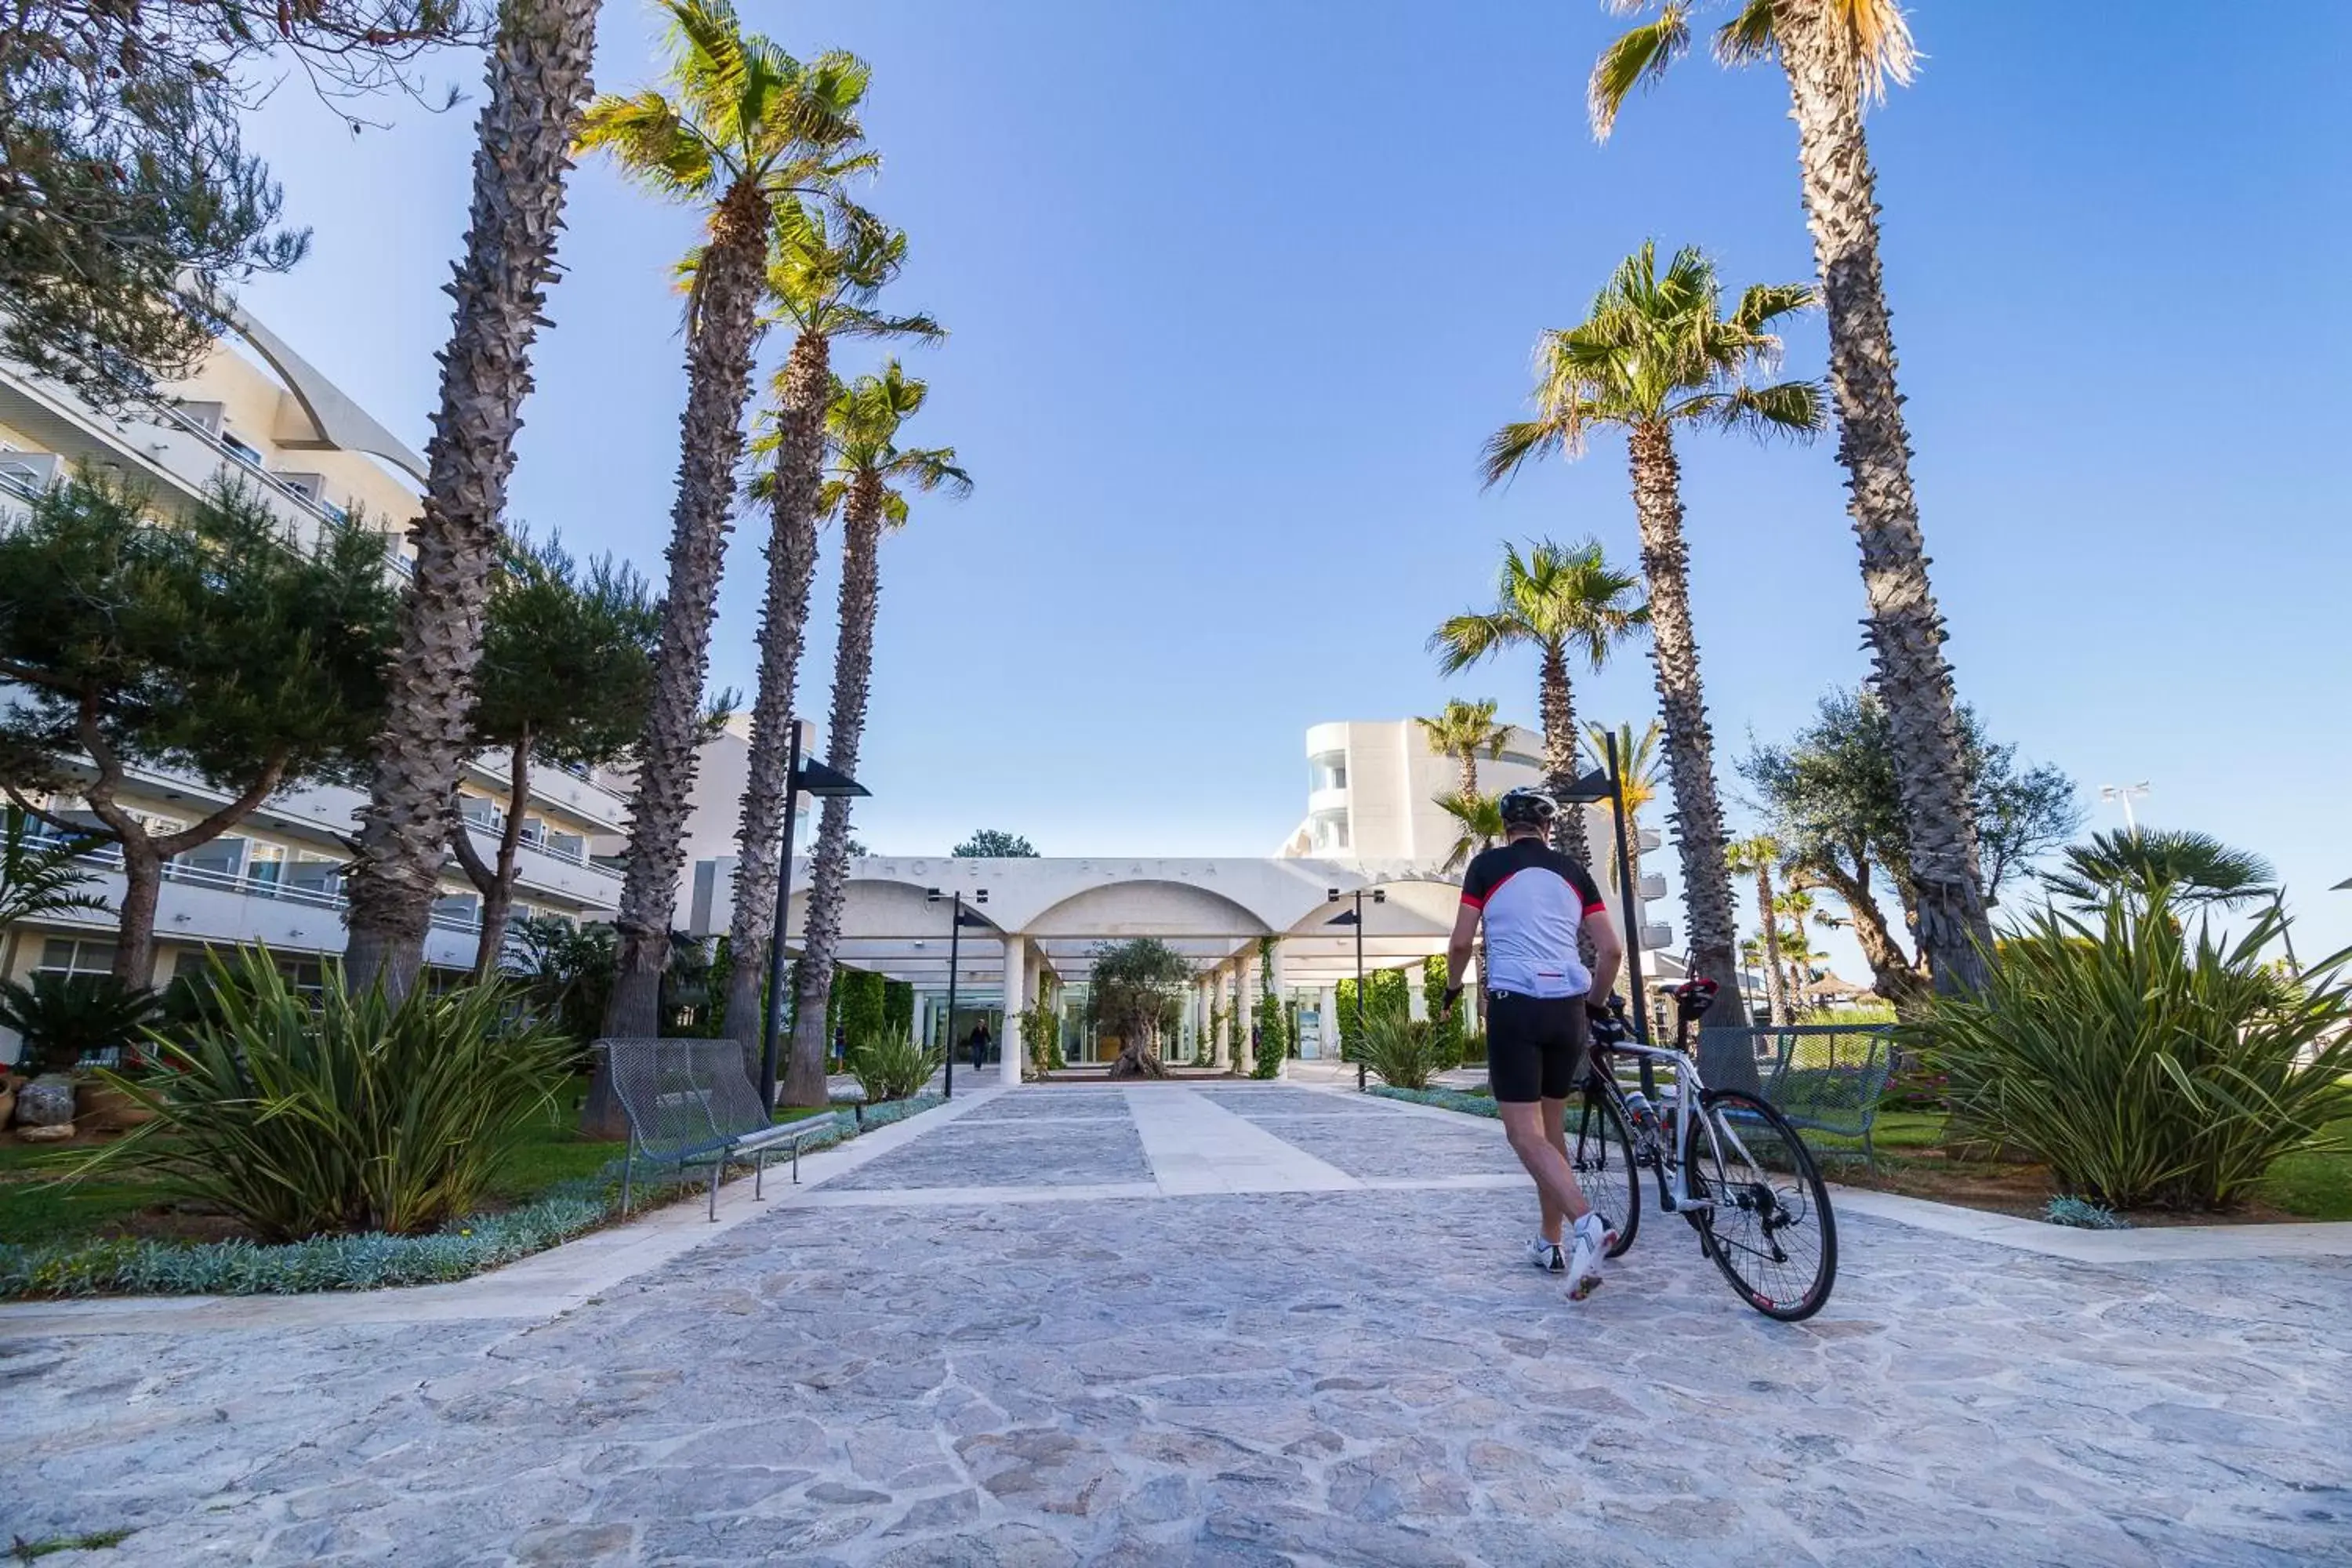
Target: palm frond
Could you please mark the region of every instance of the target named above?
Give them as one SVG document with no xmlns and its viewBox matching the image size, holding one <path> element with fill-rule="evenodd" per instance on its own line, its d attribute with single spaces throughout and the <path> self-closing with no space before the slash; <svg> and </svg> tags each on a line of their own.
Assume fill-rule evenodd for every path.
<svg viewBox="0 0 2352 1568">
<path fill-rule="evenodd" d="M 1774 33 L 1774 0 L 1748 0 L 1738 15 L 1716 32 L 1713 47 L 1717 61 L 1727 66 L 1739 67 L 1770 58 L 1778 44 Z"/>
<path fill-rule="evenodd" d="M 588 107 L 574 143 L 575 152 L 608 152 L 627 175 L 656 195 L 671 199 L 694 199 L 708 195 L 717 184 L 718 173 L 709 144 L 698 129 L 680 116 L 667 99 L 649 89 L 632 97 L 601 96 Z"/>
<path fill-rule="evenodd" d="M 1622 106 L 1637 88 L 1654 86 L 1689 47 L 1688 5 L 1682 0 L 1668 0 L 1655 19 L 1631 29 L 1604 50 L 1596 62 L 1588 85 L 1588 110 L 1596 138 L 1605 142 Z"/>
<path fill-rule="evenodd" d="M 1827 429 L 1827 407 L 1821 384 L 1812 381 L 1791 381 L 1759 387 L 1740 386 L 1725 395 L 1713 413 L 1716 422 L 1726 430 L 1744 430 L 1761 437 L 1779 435 L 1807 441 Z"/>
<path fill-rule="evenodd" d="M 942 490 L 957 498 L 969 495 L 974 487 L 970 474 L 958 465 L 956 449 L 952 447 L 895 450 L 881 470 L 887 478 L 923 492 Z"/>
<path fill-rule="evenodd" d="M 1753 284 L 1745 290 L 1730 319 L 1735 325 L 1750 332 L 1759 332 L 1779 318 L 1812 308 L 1818 302 L 1818 295 L 1812 285 L 1801 283 Z"/>
<path fill-rule="evenodd" d="M 1530 631 L 1521 623 L 1504 614 L 1469 612 L 1445 618 L 1428 640 L 1428 650 L 1438 656 L 1441 673 L 1452 675 L 1530 637 Z"/>
<path fill-rule="evenodd" d="M 1563 446 L 1562 433 L 1549 421 L 1539 420 L 1515 421 L 1501 427 L 1483 444 L 1479 464 L 1483 488 L 1490 489 L 1515 477 L 1518 469 L 1529 461 Z"/>
</svg>

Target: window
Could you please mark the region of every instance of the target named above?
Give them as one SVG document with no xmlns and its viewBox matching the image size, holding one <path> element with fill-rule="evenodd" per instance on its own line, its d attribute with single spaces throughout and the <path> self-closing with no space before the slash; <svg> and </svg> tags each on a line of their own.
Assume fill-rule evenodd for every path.
<svg viewBox="0 0 2352 1568">
<path fill-rule="evenodd" d="M 274 960 L 276 967 L 293 990 L 301 994 L 315 997 L 323 995 L 325 987 L 324 966 L 321 960 L 278 957 Z"/>
<path fill-rule="evenodd" d="M 1312 847 L 1319 852 L 1346 850 L 1349 845 L 1349 821 L 1345 812 L 1320 813 L 1311 818 Z"/>
<path fill-rule="evenodd" d="M 503 829 L 506 819 L 494 802 L 486 797 L 467 795 L 460 796 L 460 812 L 467 822 L 488 832 L 496 833 Z"/>
<path fill-rule="evenodd" d="M 39 972 L 69 974 L 103 974 L 111 973 L 116 953 L 116 945 L 110 942 L 53 937 L 45 942 Z"/>
<path fill-rule="evenodd" d="M 333 899 L 340 891 L 339 861 L 300 854 L 287 865 L 282 876 L 282 885 L 289 889 L 324 899 Z"/>
<path fill-rule="evenodd" d="M 176 872 L 184 874 L 188 879 L 215 884 L 236 881 L 242 873 L 248 839 L 229 834 L 174 858 L 172 863 Z"/>
<path fill-rule="evenodd" d="M 263 455 L 259 450 L 238 437 L 224 425 L 218 434 L 222 446 L 236 457 L 257 468 L 263 465 Z"/>
<path fill-rule="evenodd" d="M 479 900 L 471 894 L 444 895 L 435 900 L 431 918 L 434 924 L 466 930 L 478 930 L 480 924 Z"/>
<path fill-rule="evenodd" d="M 1311 789 L 1315 792 L 1348 789 L 1347 758 L 1345 752 L 1330 752 L 1310 759 Z"/>
</svg>

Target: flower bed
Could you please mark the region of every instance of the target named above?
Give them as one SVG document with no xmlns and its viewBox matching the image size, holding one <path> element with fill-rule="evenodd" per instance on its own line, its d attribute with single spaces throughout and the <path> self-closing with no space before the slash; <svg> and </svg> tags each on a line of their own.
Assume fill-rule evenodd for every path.
<svg viewBox="0 0 2352 1568">
<path fill-rule="evenodd" d="M 277 1246 L 236 1240 L 190 1245 L 132 1239 L 85 1240 L 27 1246 L 0 1246 L 0 1300 L 148 1294 L 254 1295 L 369 1289 L 457 1281 L 570 1240 L 606 1224 L 618 1211 L 619 1161 L 595 1175 L 555 1184 L 521 1206 L 501 1213 L 479 1215 L 430 1236 L 401 1237 L 380 1234 L 320 1237 Z M 923 1096 L 868 1107 L 862 1128 L 846 1113 L 835 1113 L 832 1129 L 803 1144 L 803 1152 L 831 1147 L 945 1103 L 937 1096 Z"/>
</svg>

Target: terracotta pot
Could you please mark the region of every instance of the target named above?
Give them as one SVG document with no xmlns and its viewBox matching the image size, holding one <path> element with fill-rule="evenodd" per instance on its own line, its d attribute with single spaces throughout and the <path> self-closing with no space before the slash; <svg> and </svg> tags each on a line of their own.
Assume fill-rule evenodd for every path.
<svg viewBox="0 0 2352 1568">
<path fill-rule="evenodd" d="M 121 1130 L 137 1126 L 152 1120 L 153 1113 L 120 1088 L 99 1080 L 87 1080 L 76 1084 L 75 1121 L 89 1131 Z"/>
<path fill-rule="evenodd" d="M 0 1080 L 0 1129 L 8 1125 L 13 1117 L 16 1101 L 15 1085 L 13 1080 Z"/>
</svg>

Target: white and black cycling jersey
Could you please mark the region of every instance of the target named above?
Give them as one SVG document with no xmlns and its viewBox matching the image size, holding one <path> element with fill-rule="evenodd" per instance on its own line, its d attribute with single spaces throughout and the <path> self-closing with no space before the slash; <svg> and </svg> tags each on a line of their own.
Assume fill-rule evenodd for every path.
<svg viewBox="0 0 2352 1568">
<path fill-rule="evenodd" d="M 1535 838 L 1527 837 L 1486 850 L 1473 858 L 1465 874 L 1462 902 L 1481 912 L 1485 926 L 1486 989 L 1540 998 L 1582 996 L 1590 991 L 1592 977 L 1578 954 L 1578 932 L 1584 919 L 1605 909 L 1600 891 L 1586 868 Z"/>
</svg>

